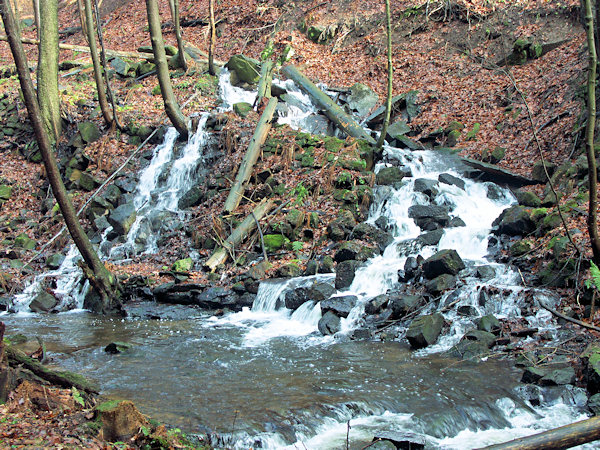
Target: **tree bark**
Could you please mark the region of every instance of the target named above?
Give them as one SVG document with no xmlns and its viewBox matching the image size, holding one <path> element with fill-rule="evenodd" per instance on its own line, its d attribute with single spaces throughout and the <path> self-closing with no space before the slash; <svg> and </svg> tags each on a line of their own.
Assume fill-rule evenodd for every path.
<svg viewBox="0 0 600 450">
<path fill-rule="evenodd" d="M 40 0 L 32 0 L 33 9 L 34 15 L 34 19 L 36 27 L 36 33 L 39 40 L 40 34 L 40 6 L 39 4 Z"/>
<path fill-rule="evenodd" d="M 596 96 L 595 87 L 596 79 L 597 57 L 594 35 L 594 23 L 591 2 L 591 0 L 585 0 L 585 17 L 589 58 L 588 77 L 588 113 L 586 135 L 586 151 L 588 163 L 589 194 L 588 215 L 588 229 L 593 255 L 593 261 L 600 266 L 600 236 L 598 235 L 597 220 L 597 216 L 598 202 L 596 162 L 594 144 L 594 135 L 596 123 Z"/>
<path fill-rule="evenodd" d="M 96 312 L 109 313 L 122 313 L 122 306 L 120 300 L 120 287 L 117 279 L 113 276 L 99 259 L 81 225 L 62 181 L 58 167 L 52 151 L 52 145 L 43 123 L 40 109 L 30 77 L 25 54 L 17 34 L 15 21 L 10 8 L 9 0 L 2 0 L 1 14 L 17 70 L 22 91 L 30 120 L 32 124 L 50 184 L 70 234 L 82 257 L 88 270 L 90 282 L 101 299 Z"/>
<path fill-rule="evenodd" d="M 41 115 L 45 130 L 49 135 L 52 143 L 56 142 L 61 132 L 60 101 L 59 97 L 58 82 L 58 0 L 46 0 L 40 2 L 40 34 L 39 53 L 37 75 L 37 94 Z"/>
<path fill-rule="evenodd" d="M 339 106 L 304 75 L 293 65 L 288 65 L 282 69 L 283 73 L 297 83 L 301 89 L 311 97 L 323 111 L 327 116 L 331 120 L 341 129 L 347 134 L 356 138 L 363 139 L 372 145 L 376 145 L 376 142 L 365 129 L 358 124 L 353 118 L 342 110 Z"/>
<path fill-rule="evenodd" d="M 171 11 L 177 43 L 178 49 L 178 54 L 177 56 L 179 65 L 183 70 L 187 71 L 187 64 L 185 54 L 185 49 L 184 44 L 182 39 L 180 22 L 179 9 L 179 0 L 169 0 L 169 3 Z"/>
<path fill-rule="evenodd" d="M 224 242 L 222 247 L 216 250 L 206 262 L 204 266 L 213 271 L 221 264 L 225 263 L 228 257 L 229 253 L 233 251 L 234 247 L 242 242 L 254 228 L 259 221 L 273 208 L 274 204 L 273 200 L 264 199 L 253 211 L 231 234 Z"/>
<path fill-rule="evenodd" d="M 596 416 L 589 419 L 577 422 L 541 433 L 517 439 L 501 444 L 485 447 L 485 449 L 494 450 L 533 450 L 542 449 L 546 450 L 555 449 L 564 449 L 600 439 L 600 417 Z"/>
<path fill-rule="evenodd" d="M 386 108 L 382 130 L 377 145 L 377 149 L 382 149 L 385 141 L 390 120 L 392 101 L 393 77 L 392 46 L 392 34 L 391 21 L 390 0 L 385 0 L 386 10 L 386 20 L 387 42 L 387 53 L 388 75 L 386 106 Z"/>
<path fill-rule="evenodd" d="M 180 110 L 174 95 L 170 79 L 169 72 L 161 29 L 157 0 L 146 0 L 147 11 L 151 41 L 157 69 L 158 79 L 165 108 L 166 113 L 173 125 L 184 139 L 188 137 L 187 119 Z"/>
<path fill-rule="evenodd" d="M 89 44 L 89 31 L 90 27 L 88 27 L 85 8 L 86 8 L 83 2 L 83 0 L 77 0 L 77 5 L 80 22 L 82 30 L 82 32 L 88 42 L 88 46 Z"/>
<path fill-rule="evenodd" d="M 90 53 L 93 65 L 94 76 L 97 87 L 98 99 L 101 110 L 105 121 L 108 126 L 111 126 L 113 122 L 113 115 L 109 107 L 106 94 L 106 90 L 103 78 L 102 69 L 98 55 L 96 42 L 96 38 L 94 34 L 94 25 L 91 0 L 84 0 L 84 13 L 85 19 L 82 23 L 85 23 L 85 30 L 87 34 L 88 42 L 90 49 Z"/>
<path fill-rule="evenodd" d="M 265 141 L 271 127 L 271 123 L 274 112 L 278 102 L 277 98 L 271 98 L 260 119 L 250 142 L 246 153 L 238 171 L 235 181 L 225 202 L 224 211 L 229 213 L 234 211 L 239 205 L 245 190 L 245 186 L 251 175 L 260 154 L 260 150 Z"/>
<path fill-rule="evenodd" d="M 216 76 L 216 71 L 214 59 L 214 55 L 216 43 L 216 32 L 214 14 L 214 0 L 209 0 L 209 28 L 210 32 L 209 39 L 208 59 L 208 63 L 209 75 Z"/>
<path fill-rule="evenodd" d="M 255 103 L 255 106 L 261 104 L 263 98 L 271 99 L 271 90 L 272 78 L 273 64 L 271 60 L 266 60 L 262 62 L 261 71 L 261 76 L 259 81 L 257 95 Z"/>
</svg>

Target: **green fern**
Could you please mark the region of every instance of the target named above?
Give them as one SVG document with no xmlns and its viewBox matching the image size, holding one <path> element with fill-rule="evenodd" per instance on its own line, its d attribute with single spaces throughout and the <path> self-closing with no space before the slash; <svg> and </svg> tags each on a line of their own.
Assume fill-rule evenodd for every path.
<svg viewBox="0 0 600 450">
<path fill-rule="evenodd" d="M 596 289 L 600 290 L 600 270 L 596 264 L 592 261 L 591 260 L 591 264 L 590 271 L 594 285 L 595 285 Z"/>
</svg>

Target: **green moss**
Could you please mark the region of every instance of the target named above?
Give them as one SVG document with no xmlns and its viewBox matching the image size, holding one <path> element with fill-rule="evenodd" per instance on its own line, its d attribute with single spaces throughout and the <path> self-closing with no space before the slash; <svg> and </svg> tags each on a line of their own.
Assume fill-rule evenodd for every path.
<svg viewBox="0 0 600 450">
<path fill-rule="evenodd" d="M 476 140 L 476 136 L 480 129 L 480 125 L 479 123 L 475 123 L 472 130 L 467 133 L 465 138 L 467 139 L 465 140 Z"/>
<path fill-rule="evenodd" d="M 344 146 L 344 141 L 334 137 L 328 137 L 324 139 L 324 147 L 327 151 L 335 153 L 339 152 Z"/>
<path fill-rule="evenodd" d="M 110 400 L 97 405 L 95 409 L 99 412 L 107 412 L 115 409 L 123 400 Z"/>
<path fill-rule="evenodd" d="M 152 89 L 152 95 L 161 95 L 161 89 L 159 84 Z"/>
</svg>

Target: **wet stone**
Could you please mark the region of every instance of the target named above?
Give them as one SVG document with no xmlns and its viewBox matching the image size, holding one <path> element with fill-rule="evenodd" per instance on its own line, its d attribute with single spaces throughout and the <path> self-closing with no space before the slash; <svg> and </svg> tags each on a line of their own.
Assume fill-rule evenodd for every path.
<svg viewBox="0 0 600 450">
<path fill-rule="evenodd" d="M 346 296 L 332 297 L 326 300 L 321 301 L 320 307 L 323 314 L 329 311 L 335 312 L 336 316 L 346 318 L 354 307 L 359 298 L 351 294 Z"/>
<path fill-rule="evenodd" d="M 318 330 L 324 335 L 332 335 L 340 331 L 340 318 L 332 311 L 327 311 L 319 321 L 318 326 Z"/>
</svg>

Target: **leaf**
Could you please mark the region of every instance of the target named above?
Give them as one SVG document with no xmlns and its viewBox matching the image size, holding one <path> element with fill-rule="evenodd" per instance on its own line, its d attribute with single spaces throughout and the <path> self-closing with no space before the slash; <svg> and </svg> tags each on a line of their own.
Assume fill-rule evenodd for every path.
<svg viewBox="0 0 600 450">
<path fill-rule="evenodd" d="M 590 272 L 596 288 L 596 289 L 600 290 L 600 270 L 596 264 L 592 261 L 591 262 Z"/>
<path fill-rule="evenodd" d="M 85 407 L 85 402 L 77 388 L 73 386 L 71 389 L 72 394 L 74 401 L 81 405 L 83 407 Z"/>
</svg>

